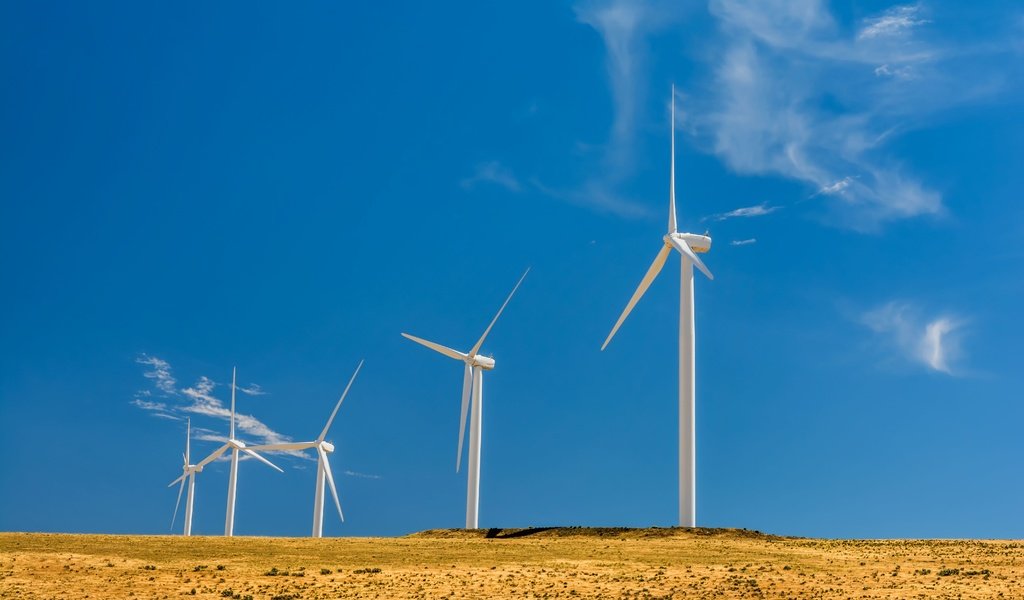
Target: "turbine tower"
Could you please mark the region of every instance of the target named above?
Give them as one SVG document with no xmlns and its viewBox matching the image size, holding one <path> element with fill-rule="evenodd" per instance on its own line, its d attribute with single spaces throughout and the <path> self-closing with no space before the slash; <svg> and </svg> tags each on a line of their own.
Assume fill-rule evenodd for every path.
<svg viewBox="0 0 1024 600">
<path fill-rule="evenodd" d="M 695 399 L 695 355 L 693 267 L 695 266 L 710 279 L 714 277 L 696 254 L 709 251 L 711 244 L 710 236 L 678 232 L 676 216 L 675 187 L 674 101 L 675 94 L 673 85 L 671 108 L 671 140 L 670 203 L 667 235 L 663 236 L 663 245 L 661 249 L 602 346 L 603 351 L 636 304 L 660 272 L 673 249 L 681 254 L 679 350 L 679 525 L 686 527 L 696 527 L 696 517 Z"/>
<path fill-rule="evenodd" d="M 480 355 L 479 352 L 487 336 L 529 271 L 527 268 L 480 338 L 467 354 L 402 332 L 404 337 L 451 358 L 465 362 L 458 448 L 456 466 L 456 472 L 460 470 L 465 429 L 467 416 L 472 398 L 472 404 L 470 428 L 469 469 L 467 485 L 466 529 L 478 529 L 480 459 L 483 400 L 482 385 L 483 371 L 495 368 L 494 358 Z"/>
<path fill-rule="evenodd" d="M 227 504 L 225 526 L 225 536 L 233 536 L 234 516 L 237 482 L 237 472 L 240 453 L 244 453 L 257 459 L 278 471 L 284 471 L 265 458 L 246 446 L 246 444 L 235 438 L 235 428 L 236 378 L 236 369 L 233 367 L 232 384 L 232 394 L 229 437 L 225 444 L 220 447 L 196 465 L 200 470 L 208 464 L 218 458 L 230 449 L 232 453 L 227 498 Z"/>
<path fill-rule="evenodd" d="M 326 436 L 340 407 L 363 364 L 361 360 L 351 377 L 320 435 L 316 440 L 308 442 L 282 443 L 253 446 L 253 450 L 278 451 L 298 451 L 315 448 L 318 456 L 316 488 L 314 503 L 312 537 L 321 538 L 323 534 L 323 506 L 325 493 L 324 486 L 325 480 L 329 486 L 342 522 L 344 518 L 329 461 L 327 456 L 335 450 L 335 446 L 329 442 L 325 441 Z"/>
<path fill-rule="evenodd" d="M 182 475 L 170 483 L 167 487 L 171 487 L 180 482 L 179 491 L 171 524 L 171 529 L 173 529 L 176 514 L 180 505 L 182 495 L 187 483 L 188 491 L 186 499 L 183 536 L 191 536 L 194 500 L 195 474 L 202 471 L 203 467 L 190 464 L 190 419 L 187 419 L 187 425 L 186 448 L 183 457 L 184 461 L 183 466 Z"/>
</svg>

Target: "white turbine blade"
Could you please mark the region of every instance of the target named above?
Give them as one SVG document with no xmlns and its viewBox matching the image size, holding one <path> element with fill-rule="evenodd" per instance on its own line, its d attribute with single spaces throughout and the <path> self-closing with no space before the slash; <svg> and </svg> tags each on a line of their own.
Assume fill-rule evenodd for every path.
<svg viewBox="0 0 1024 600">
<path fill-rule="evenodd" d="M 231 444 L 224 444 L 196 465 L 197 469 L 201 468 L 217 459 L 222 455 L 229 449 L 231 448 Z"/>
<path fill-rule="evenodd" d="M 186 466 L 189 464 L 190 456 L 190 417 L 187 420 L 187 426 L 186 449 L 184 458 Z"/>
<path fill-rule="evenodd" d="M 469 352 L 470 357 L 476 356 L 485 340 L 487 336 L 507 305 L 530 270 L 528 267 L 516 284 L 507 298 L 478 341 Z"/>
<path fill-rule="evenodd" d="M 283 470 L 275 465 L 265 458 L 256 452 L 248 448 L 243 448 L 241 451 L 257 459 L 266 464 L 272 468 L 278 471 L 283 473 Z"/>
<path fill-rule="evenodd" d="M 474 370 L 469 364 L 466 364 L 462 397 L 458 450 L 456 471 L 459 472 L 461 464 L 461 460 L 466 422 L 468 413 L 470 394 L 473 382 Z"/>
<path fill-rule="evenodd" d="M 231 407 L 230 435 L 229 439 L 235 439 L 235 413 L 236 391 L 236 367 L 233 367 L 232 384 Z"/>
<path fill-rule="evenodd" d="M 344 518 L 338 494 L 335 485 L 333 476 L 327 455 L 321 446 L 317 446 L 317 450 L 324 467 L 327 483 L 328 483 L 334 500 L 340 517 L 342 522 L 344 522 Z"/>
<path fill-rule="evenodd" d="M 182 481 L 186 478 L 187 473 L 183 473 L 183 474 L 170 483 L 169 483 L 167 487 L 169 488 Z"/>
<path fill-rule="evenodd" d="M 636 304 L 646 291 L 662 269 L 671 250 L 666 244 L 661 249 L 622 313 L 609 334 L 601 348 L 602 351 L 606 348 L 615 334 Z"/>
<path fill-rule="evenodd" d="M 329 418 L 323 430 L 318 438 L 318 441 L 323 441 L 341 405 L 360 370 L 364 362 L 362 359 L 351 377 L 334 409 Z"/>
<path fill-rule="evenodd" d="M 687 258 L 692 261 L 697 268 L 706 275 L 709 279 L 713 280 L 714 276 L 712 274 L 699 258 L 684 240 L 672 237 L 671 240 L 672 245 Z"/>
<path fill-rule="evenodd" d="M 413 341 L 442 354 L 457 360 L 465 360 L 467 355 L 447 347 L 403 332 L 401 335 Z"/>
<path fill-rule="evenodd" d="M 178 494 L 174 512 L 172 517 L 172 521 L 170 525 L 170 529 L 173 529 L 176 518 L 176 514 L 178 511 L 183 491 L 185 487 L 185 479 L 183 474 L 181 484 L 179 488 L 179 494 Z"/>
<path fill-rule="evenodd" d="M 268 444 L 247 446 L 247 448 L 257 451 L 285 451 L 302 450 L 312 448 L 316 446 L 317 442 L 304 442 L 286 443 Z"/>
<path fill-rule="evenodd" d="M 677 229 L 675 190 L 675 149 L 674 138 L 675 128 L 674 123 L 675 111 L 674 107 L 675 101 L 674 83 L 672 86 L 671 111 L 671 154 L 670 177 L 670 209 L 668 229 L 668 233 L 675 233 Z"/>
</svg>

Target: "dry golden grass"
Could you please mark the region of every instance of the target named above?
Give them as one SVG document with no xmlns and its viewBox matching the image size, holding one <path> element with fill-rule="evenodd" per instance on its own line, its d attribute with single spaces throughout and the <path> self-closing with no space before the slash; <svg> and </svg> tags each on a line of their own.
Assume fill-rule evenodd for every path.
<svg viewBox="0 0 1024 600">
<path fill-rule="evenodd" d="M 344 538 L 324 539 L 16 534 L 0 534 L 0 597 L 34 599 L 180 598 L 299 599 L 374 597 L 385 598 L 775 598 L 1024 598 L 1024 545 L 1007 541 L 864 541 L 785 538 L 738 530 L 624 529 L 557 528 L 530 530 L 430 531 L 399 538 Z"/>
</svg>

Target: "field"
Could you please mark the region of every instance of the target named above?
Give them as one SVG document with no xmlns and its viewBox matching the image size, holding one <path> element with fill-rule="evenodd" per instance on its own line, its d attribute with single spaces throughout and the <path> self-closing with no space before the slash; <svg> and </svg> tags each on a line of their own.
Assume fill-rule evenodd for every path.
<svg viewBox="0 0 1024 600">
<path fill-rule="evenodd" d="M 525 530 L 431 531 L 395 538 L 344 538 L 322 539 L 72 535 L 0 533 L 0 597 L 25 599 L 226 598 L 264 600 L 301 600 L 366 597 L 403 598 L 1024 598 L 1024 544 L 1007 541 L 868 541 L 786 538 L 742 530 L 622 529 L 542 528 Z"/>
</svg>

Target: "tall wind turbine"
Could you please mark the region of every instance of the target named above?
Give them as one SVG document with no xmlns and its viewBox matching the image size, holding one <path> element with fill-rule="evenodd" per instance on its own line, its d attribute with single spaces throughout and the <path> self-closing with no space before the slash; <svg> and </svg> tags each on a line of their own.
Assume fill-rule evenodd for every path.
<svg viewBox="0 0 1024 600">
<path fill-rule="evenodd" d="M 340 407 L 363 364 L 362 360 L 357 367 L 318 438 L 309 442 L 284 443 L 253 446 L 253 450 L 280 451 L 297 451 L 315 448 L 318 456 L 316 488 L 314 504 L 312 537 L 322 537 L 323 527 L 323 505 L 325 493 L 324 487 L 325 479 L 328 483 L 340 517 L 343 523 L 344 518 L 329 462 L 328 455 L 335 450 L 335 446 L 329 442 L 325 441 L 326 436 Z"/>
<path fill-rule="evenodd" d="M 673 85 L 672 91 L 670 193 L 668 232 L 662 239 L 664 244 L 602 346 L 603 351 L 626 318 L 660 272 L 673 248 L 681 254 L 680 314 L 679 337 L 679 525 L 687 527 L 696 527 L 695 392 L 695 360 L 693 267 L 695 266 L 710 279 L 714 277 L 696 254 L 709 251 L 711 244 L 710 236 L 677 232 L 675 189 L 674 99 L 675 94 Z"/>
<path fill-rule="evenodd" d="M 236 494 L 238 461 L 240 453 L 245 453 L 257 459 L 278 471 L 284 471 L 251 449 L 247 448 L 245 443 L 235 438 L 236 369 L 233 367 L 232 384 L 232 393 L 230 427 L 230 434 L 227 442 L 196 465 L 200 469 L 221 456 L 228 450 L 232 451 L 228 489 L 225 528 L 225 536 L 233 536 L 234 514 Z"/>
<path fill-rule="evenodd" d="M 460 470 L 466 421 L 472 396 L 472 405 L 470 429 L 469 468 L 467 487 L 466 529 L 478 529 L 480 457 L 483 401 L 482 385 L 483 371 L 495 368 L 495 362 L 493 358 L 480 355 L 479 352 L 487 336 L 529 271 L 527 268 L 480 338 L 467 354 L 435 343 L 402 332 L 404 337 L 442 354 L 465 363 L 456 472 Z"/>
<path fill-rule="evenodd" d="M 190 536 L 191 534 L 194 500 L 195 474 L 202 471 L 203 467 L 190 464 L 190 419 L 187 419 L 187 427 L 186 448 L 183 457 L 184 461 L 182 475 L 170 483 L 167 487 L 171 487 L 180 482 L 179 492 L 176 503 L 174 513 L 172 517 L 171 528 L 173 529 L 176 514 L 180 505 L 182 495 L 187 483 L 188 491 L 186 499 L 183 536 Z"/>
</svg>

